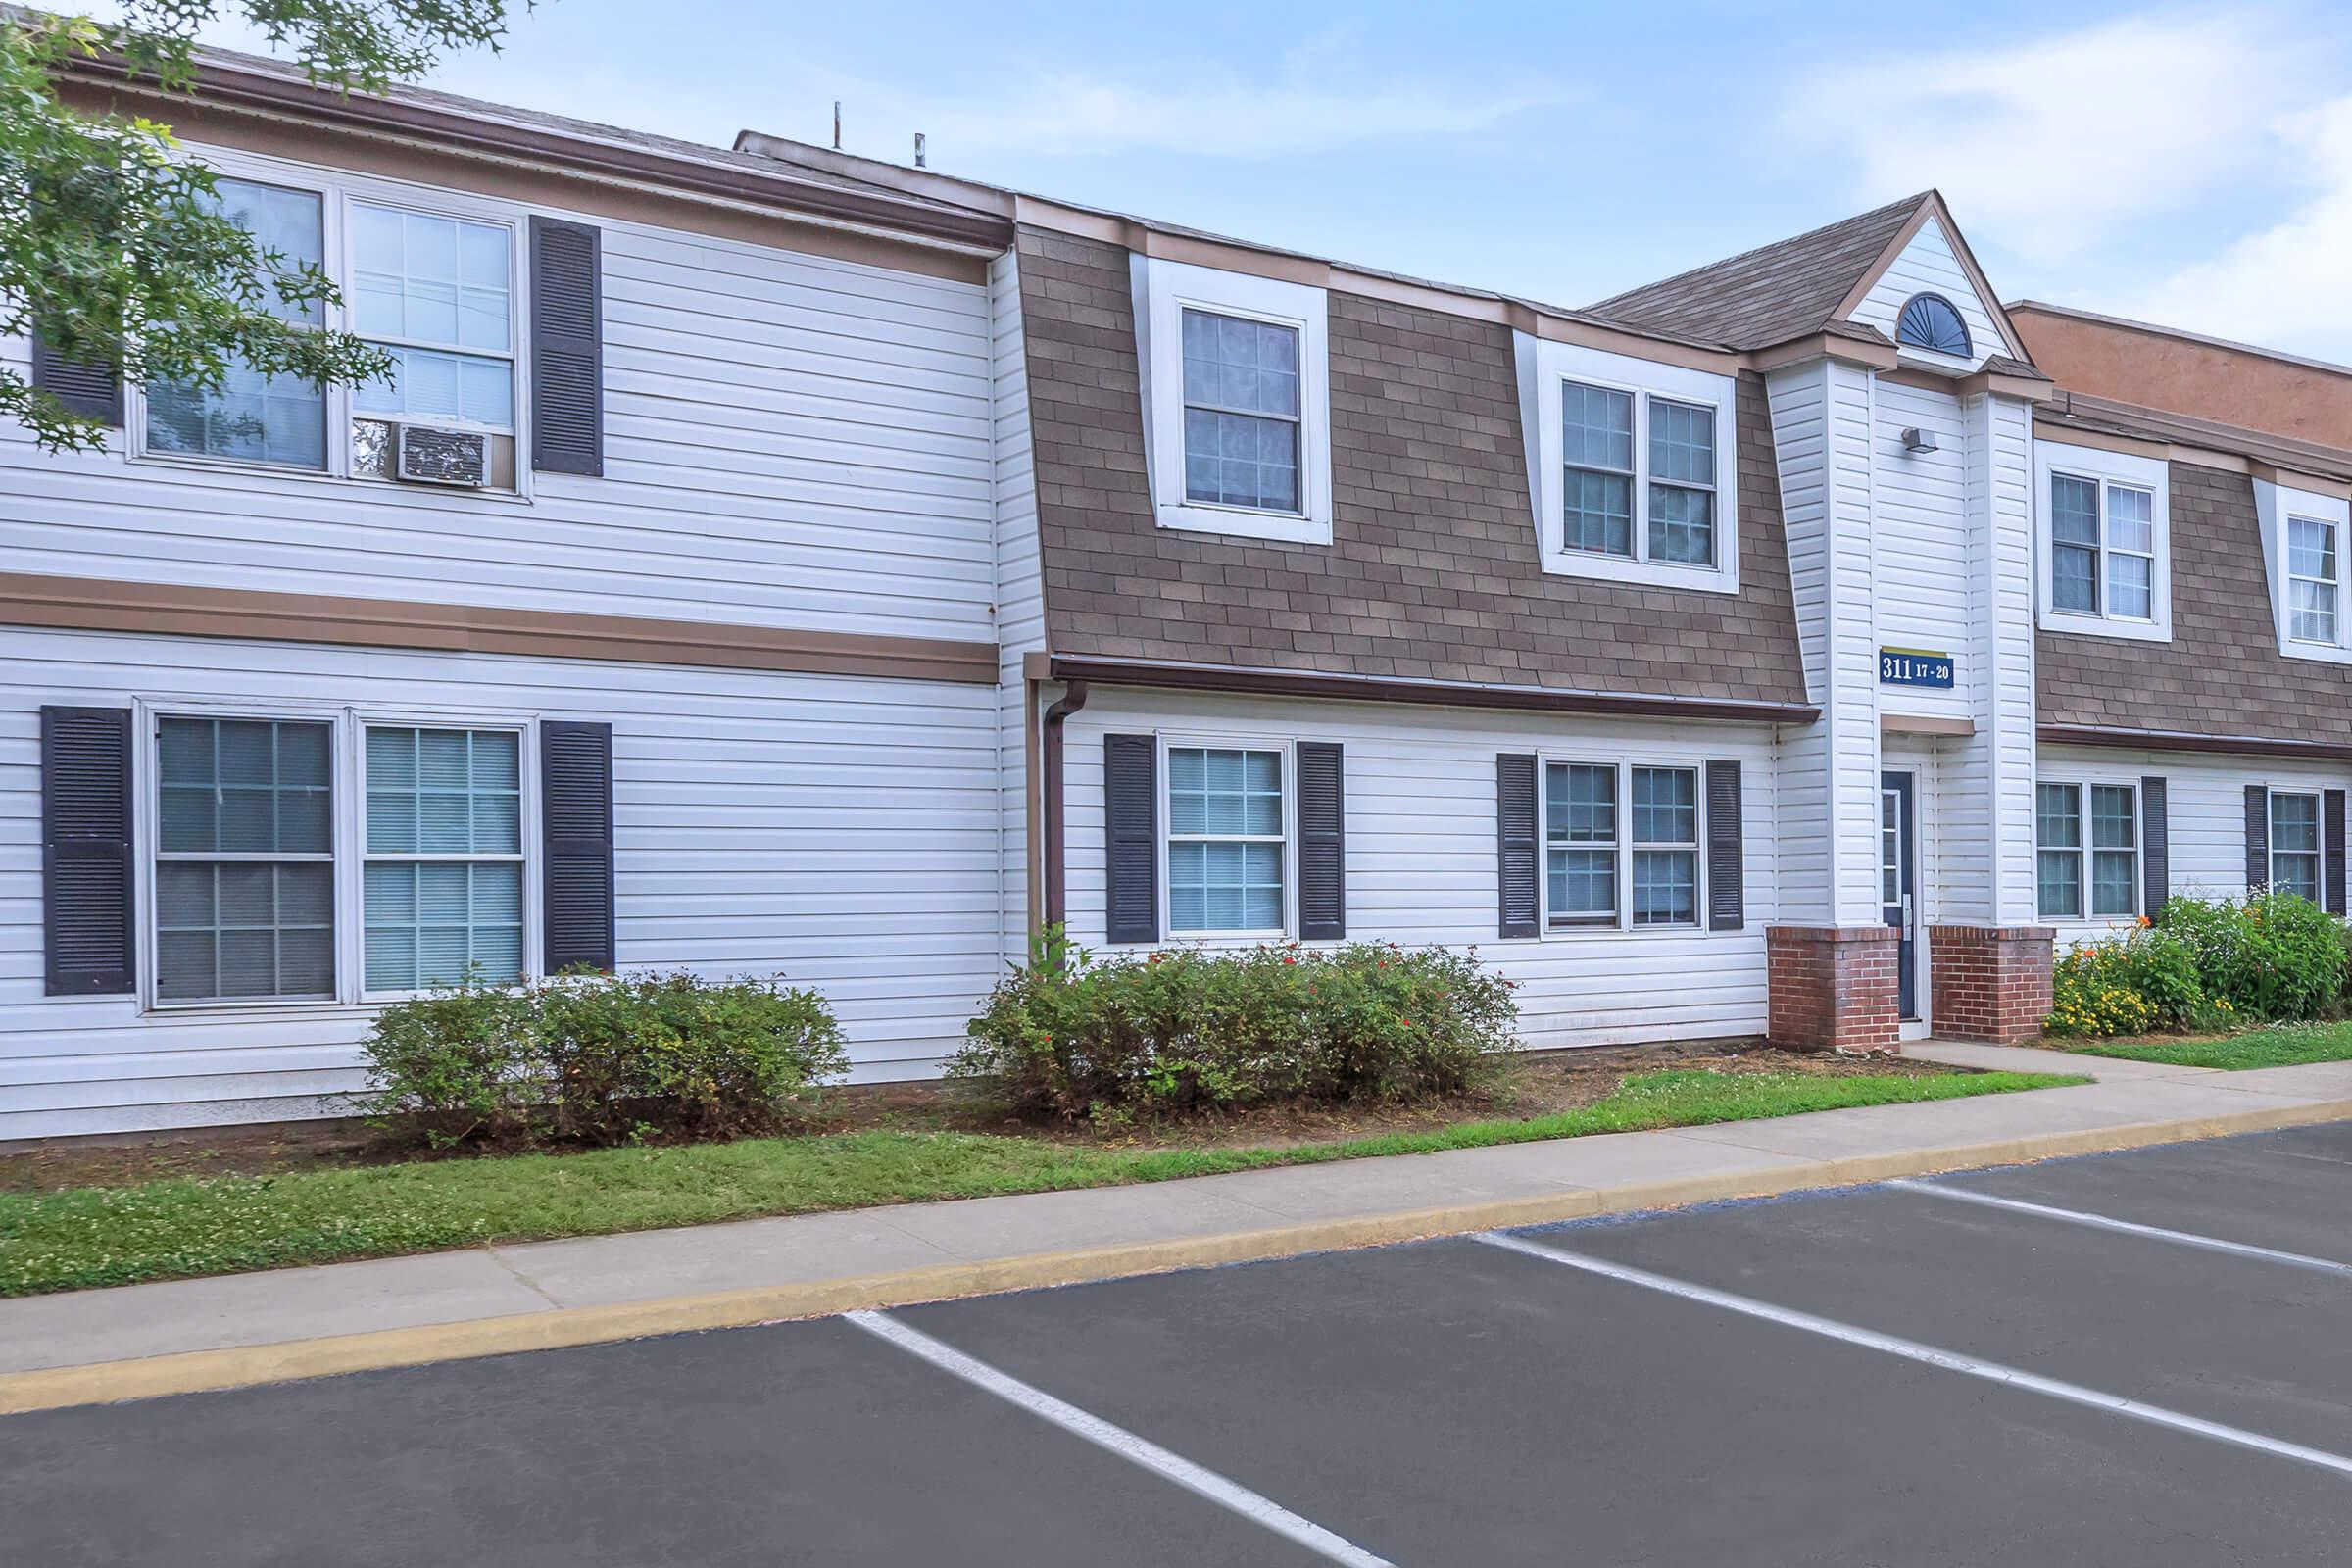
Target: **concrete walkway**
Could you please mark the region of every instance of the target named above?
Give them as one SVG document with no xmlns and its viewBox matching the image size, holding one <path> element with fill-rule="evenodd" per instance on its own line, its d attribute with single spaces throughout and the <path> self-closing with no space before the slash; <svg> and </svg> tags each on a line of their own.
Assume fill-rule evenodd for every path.
<svg viewBox="0 0 2352 1568">
<path fill-rule="evenodd" d="M 2352 1118 L 2352 1061 L 2230 1073 L 2017 1049 L 1929 1042 L 1907 1046 L 1909 1054 L 1973 1067 L 2091 1074 L 2092 1085 L 1959 1101 L 1828 1111 L 1786 1118 L 1257 1171 L 1140 1186 L 893 1206 L 0 1300 L 0 1413 L 744 1323 L 1621 1212 Z"/>
</svg>

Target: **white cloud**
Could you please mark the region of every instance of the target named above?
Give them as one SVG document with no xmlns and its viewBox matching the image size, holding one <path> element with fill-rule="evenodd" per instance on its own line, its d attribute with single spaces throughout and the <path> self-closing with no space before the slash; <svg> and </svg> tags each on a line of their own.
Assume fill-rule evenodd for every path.
<svg viewBox="0 0 2352 1568">
<path fill-rule="evenodd" d="M 2183 269 L 2132 301 L 2125 315 L 2265 344 L 2310 344 L 2314 352 L 2345 353 L 2341 345 L 2352 343 L 2352 293 L 2345 286 L 2352 256 L 2352 96 L 2296 118 L 2287 127 L 2289 150 L 2284 172 L 2305 181 L 2313 194 L 2281 222 L 2235 240 L 2211 258 Z"/>
<path fill-rule="evenodd" d="M 2280 109 L 2308 101 L 2304 60 L 2254 12 L 2224 16 L 2132 17 L 2002 49 L 1916 53 L 1898 60 L 1843 61 L 1807 81 L 1783 113 L 1783 130 L 1811 150 L 1848 153 L 1856 164 L 1858 198 L 1882 200 L 1933 185 L 1941 188 L 1964 221 L 2037 262 L 2055 264 L 2079 255 L 2129 222 L 2189 208 L 2232 179 L 2259 169 L 2276 151 Z"/>
</svg>

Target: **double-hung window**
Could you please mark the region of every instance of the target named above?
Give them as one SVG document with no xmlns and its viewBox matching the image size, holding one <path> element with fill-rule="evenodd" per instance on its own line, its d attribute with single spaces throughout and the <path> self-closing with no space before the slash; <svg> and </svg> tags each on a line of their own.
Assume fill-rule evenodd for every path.
<svg viewBox="0 0 2352 1568">
<path fill-rule="evenodd" d="M 1188 502 L 1295 514 L 1300 511 L 1301 423 L 1299 329 L 1293 326 L 1186 308 L 1182 310 L 1185 494 Z"/>
<path fill-rule="evenodd" d="M 169 1003 L 331 999 L 336 993 L 331 723 L 166 715 L 156 730 L 157 821 L 154 895 L 156 999 Z"/>
<path fill-rule="evenodd" d="M 1716 564 L 1716 410 L 1664 397 L 1567 380 L 1561 386 L 1562 471 L 1561 549 L 1572 552 L 1682 565 L 1711 566 Z M 1636 467 L 1637 442 L 1646 454 L 1646 465 Z"/>
<path fill-rule="evenodd" d="M 1287 826 L 1284 750 L 1178 745 L 1167 748 L 1168 828 L 1166 848 L 1169 932 L 1187 936 L 1275 936 L 1285 931 Z"/>
<path fill-rule="evenodd" d="M 1514 337 L 1532 515 L 1544 570 L 1558 575 L 1717 593 L 1738 593 L 1737 379 L 1732 375 L 1521 334 Z"/>
<path fill-rule="evenodd" d="M 1546 764 L 1544 784 L 1545 919 L 1551 928 L 1697 926 L 1700 906 L 1700 814 L 1697 768 L 1558 760 Z"/>
<path fill-rule="evenodd" d="M 154 721 L 153 997 L 157 1004 L 360 1001 L 465 982 L 511 984 L 528 972 L 522 727 L 375 722 L 348 711 L 321 716 L 159 713 Z M 337 823 L 356 816 L 356 843 Z"/>
<path fill-rule="evenodd" d="M 364 914 L 366 987 L 370 992 L 415 990 L 466 981 L 512 982 L 524 971 L 519 736 L 515 731 L 368 726 L 365 743 L 366 837 Z"/>
<path fill-rule="evenodd" d="M 2136 785 L 2046 781 L 2037 786 L 2036 838 L 2038 909 L 2043 919 L 2119 918 L 2138 913 L 2140 879 Z"/>
<path fill-rule="evenodd" d="M 391 355 L 392 375 L 354 390 L 353 472 L 381 478 L 389 473 L 389 429 L 399 421 L 461 426 L 512 437 L 514 427 L 514 355 L 512 289 L 514 233 L 512 227 L 356 200 L 350 206 L 351 283 L 348 291 L 352 330 Z"/>
<path fill-rule="evenodd" d="M 2067 473 L 2052 473 L 2050 485 L 2051 601 L 2057 611 L 2141 621 L 2155 619 L 2155 497 L 2147 488 Z"/>
<path fill-rule="evenodd" d="M 218 208 L 252 233 L 278 269 L 316 268 L 336 285 L 342 303 L 285 306 L 265 283 L 268 307 L 297 325 L 346 330 L 388 356 L 388 374 L 351 386 L 320 387 L 293 377 L 257 375 L 231 357 L 222 388 L 213 391 L 156 383 L 143 388 L 140 450 L 150 457 L 201 458 L 370 479 L 398 477 L 398 432 L 404 424 L 453 428 L 486 437 L 487 477 L 492 487 L 513 490 L 519 478 L 516 436 L 522 396 L 518 227 L 488 203 L 453 195 L 441 211 L 360 177 L 319 174 L 316 187 L 223 174 L 218 177 Z"/>
<path fill-rule="evenodd" d="M 2291 639 L 2333 646 L 2338 642 L 2337 598 L 2339 582 L 2339 557 L 2336 525 L 2331 522 L 2294 515 L 2288 519 L 2288 598 Z"/>
<path fill-rule="evenodd" d="M 318 470 L 326 467 L 326 389 L 294 376 L 260 374 L 233 354 L 228 357 L 222 383 L 217 390 L 156 382 L 145 388 L 144 442 L 150 452 Z M 324 205 L 320 193 L 221 176 L 208 205 L 248 232 L 272 265 L 287 271 L 324 266 Z M 287 306 L 265 278 L 263 308 L 296 325 L 320 326 L 325 318 L 319 302 Z"/>
<path fill-rule="evenodd" d="M 2295 894 L 2318 903 L 2320 899 L 2322 851 L 2320 821 L 2321 797 L 2317 794 L 2272 791 L 2269 795 L 2269 840 L 2270 887 L 2273 892 Z"/>
</svg>

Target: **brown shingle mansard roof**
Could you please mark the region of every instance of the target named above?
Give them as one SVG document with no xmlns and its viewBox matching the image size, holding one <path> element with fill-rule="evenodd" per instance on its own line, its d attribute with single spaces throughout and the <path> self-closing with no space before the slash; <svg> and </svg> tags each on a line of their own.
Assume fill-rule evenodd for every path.
<svg viewBox="0 0 2352 1568">
<path fill-rule="evenodd" d="M 1633 327 L 1704 339 L 1740 351 L 1762 348 L 1832 328 L 1840 306 L 1934 193 L 1923 192 L 1832 224 L 1622 293 L 1588 308 L 1589 314 Z"/>
</svg>

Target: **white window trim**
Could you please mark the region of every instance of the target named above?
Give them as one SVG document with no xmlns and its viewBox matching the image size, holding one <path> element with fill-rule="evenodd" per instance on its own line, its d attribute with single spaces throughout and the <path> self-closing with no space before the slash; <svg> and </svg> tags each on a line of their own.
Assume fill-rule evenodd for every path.
<svg viewBox="0 0 2352 1568">
<path fill-rule="evenodd" d="M 2043 630 L 2170 643 L 2173 629 L 2168 465 L 2164 460 L 2039 440 L 2034 443 L 2034 507 L 2038 625 Z M 2099 612 L 2055 608 L 2052 480 L 2059 475 L 2095 483 L 2099 490 L 2100 609 Z M 2146 618 L 2121 616 L 2107 612 L 2109 488 L 2121 486 L 2150 493 L 2153 563 L 2150 575 L 2151 614 Z"/>
<path fill-rule="evenodd" d="M 2313 899 L 2324 906 L 2328 885 L 2326 800 L 2323 788 L 2284 788 L 2266 785 L 2265 806 L 2265 891 L 2278 887 L 2278 863 L 2281 852 L 2307 858 L 2314 862 Z M 2280 852 L 2278 845 L 2278 803 L 2282 797 L 2309 800 L 2312 804 L 2316 843 L 2311 851 Z"/>
<path fill-rule="evenodd" d="M 1619 753 L 1588 749 L 1544 751 L 1538 754 L 1536 787 L 1539 938 L 1545 940 L 1574 940 L 1595 936 L 1700 935 L 1708 933 L 1708 808 L 1704 759 L 1668 754 Z M 1549 899 L 1548 773 L 1553 765 L 1614 767 L 1617 779 L 1615 917 L 1604 921 L 1571 913 L 1565 923 L 1555 924 Z M 1694 841 L 1689 845 L 1637 844 L 1634 838 L 1631 774 L 1637 767 L 1686 771 L 1695 775 Z M 1635 924 L 1633 917 L 1632 858 L 1637 849 L 1676 851 L 1688 849 L 1694 856 L 1694 920 L 1688 922 Z"/>
<path fill-rule="evenodd" d="M 1293 940 L 1297 929 L 1297 888 L 1298 836 L 1296 824 L 1296 738 L 1217 732 L 1161 731 L 1157 733 L 1154 853 L 1157 876 L 1157 923 L 1165 944 L 1210 947 L 1243 947 Z M 1282 760 L 1282 921 L 1277 927 L 1224 931 L 1175 931 L 1172 920 L 1172 891 L 1169 875 L 1169 847 L 1174 840 L 1169 757 L 1171 750 L 1200 748 L 1278 753 Z M 1187 835 L 1219 840 L 1246 839 L 1266 843 L 1264 835 Z"/>
<path fill-rule="evenodd" d="M 2034 908 L 2039 923 L 2106 930 L 2132 926 L 2152 911 L 2145 910 L 2145 857 L 2147 833 L 2147 805 L 2140 775 L 2071 769 L 2058 776 L 2036 776 L 2034 812 Z M 2072 915 L 2044 913 L 2040 906 L 2039 857 L 2044 848 L 2039 837 L 2038 790 L 2044 785 L 2078 789 L 2081 846 L 2069 851 L 2081 858 L 2081 907 Z M 2122 788 L 2132 791 L 2134 840 L 2132 847 L 2132 909 L 2129 913 L 2093 914 L 2093 856 L 2101 851 L 2093 842 L 2092 790 L 2100 788 Z"/>
<path fill-rule="evenodd" d="M 2278 652 L 2287 658 L 2352 664 L 2352 612 L 2347 614 L 2345 550 L 2352 537 L 2352 499 L 2295 487 L 2281 479 L 2256 477 L 2253 484 Z M 2293 637 L 2289 583 L 2290 517 L 2335 525 L 2338 565 L 2336 638 L 2330 643 Z"/>
<path fill-rule="evenodd" d="M 1730 594 L 1740 592 L 1737 378 L 1514 332 L 1520 404 L 1537 546 L 1544 570 L 1550 574 Z M 1634 411 L 1632 506 L 1635 554 L 1631 559 L 1570 549 L 1565 546 L 1562 408 L 1562 387 L 1571 381 L 1631 395 Z M 1711 410 L 1715 426 L 1715 562 L 1708 565 L 1649 560 L 1650 404 L 1654 399 Z"/>
<path fill-rule="evenodd" d="M 509 203 L 437 187 L 300 164 L 208 144 L 188 152 L 220 175 L 318 194 L 321 199 L 322 256 L 347 304 L 324 310 L 326 328 L 351 331 L 349 299 L 354 290 L 349 246 L 349 208 L 355 201 L 509 227 L 510 231 L 510 362 L 514 368 L 513 431 L 494 431 L 514 442 L 514 486 L 466 490 L 417 486 L 351 473 L 352 388 L 331 384 L 323 389 L 326 447 L 324 468 L 311 468 L 219 456 L 172 453 L 150 448 L 146 441 L 146 408 L 144 388 L 124 382 L 124 451 L 128 462 L 305 483 L 358 484 L 400 494 L 430 488 L 438 498 L 462 497 L 513 504 L 531 501 L 533 480 L 526 434 L 530 427 L 528 326 L 528 215 Z"/>
<path fill-rule="evenodd" d="M 1328 294 L 1323 288 L 1247 275 L 1138 254 L 1130 256 L 1148 474 L 1158 527 L 1327 546 L 1332 540 L 1333 499 L 1329 399 Z M 1182 312 L 1187 308 L 1296 328 L 1299 345 L 1299 511 L 1288 513 L 1188 501 L 1185 484 Z"/>
<path fill-rule="evenodd" d="M 539 884 L 539 793 L 530 783 L 538 774 L 538 716 L 514 711 L 340 705 L 298 700 L 171 700 L 134 698 L 134 884 L 138 1000 L 142 1014 L 280 1017 L 291 1013 L 355 1012 L 427 994 L 430 990 L 369 991 L 365 988 L 365 729 L 369 726 L 514 731 L 519 735 L 520 824 L 524 978 L 543 973 L 542 915 Z M 167 716 L 316 722 L 331 725 L 331 844 L 334 881 L 336 994 L 333 998 L 277 1000 L 245 998 L 168 1002 L 157 995 L 158 910 L 155 882 L 161 801 L 157 726 Z M 508 856 L 418 857 L 409 858 L 513 862 Z"/>
</svg>

